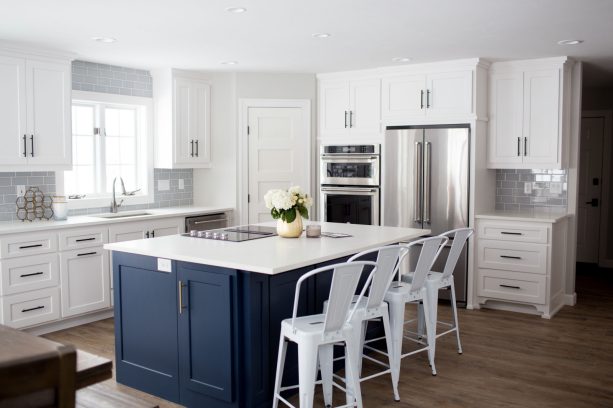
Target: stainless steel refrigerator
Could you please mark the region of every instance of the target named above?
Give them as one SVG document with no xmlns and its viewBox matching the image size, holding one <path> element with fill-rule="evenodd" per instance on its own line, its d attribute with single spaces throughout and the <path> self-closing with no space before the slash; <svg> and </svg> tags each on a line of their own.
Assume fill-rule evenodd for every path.
<svg viewBox="0 0 613 408">
<path fill-rule="evenodd" d="M 457 228 L 468 226 L 470 135 L 469 125 L 435 126 L 387 127 L 382 163 L 383 169 L 383 225 L 430 229 L 436 235 Z M 466 304 L 467 256 L 466 246 L 454 272 L 457 302 Z M 451 244 L 451 240 L 432 269 L 441 273 Z M 419 253 L 418 249 L 410 254 L 402 267 L 406 270 L 413 270 Z M 447 294 L 441 291 L 440 297 L 445 298 Z"/>
</svg>

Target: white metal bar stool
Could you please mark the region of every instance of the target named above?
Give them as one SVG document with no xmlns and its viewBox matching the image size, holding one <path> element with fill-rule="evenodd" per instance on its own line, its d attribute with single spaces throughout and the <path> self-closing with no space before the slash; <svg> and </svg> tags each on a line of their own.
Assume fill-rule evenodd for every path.
<svg viewBox="0 0 613 408">
<path fill-rule="evenodd" d="M 321 346 L 337 343 L 345 343 L 347 350 L 357 347 L 353 345 L 352 327 L 349 322 L 356 307 L 349 313 L 350 306 L 363 270 L 367 265 L 375 267 L 371 274 L 376 272 L 376 262 L 361 261 L 360 262 L 344 263 L 318 268 L 300 277 L 296 286 L 292 318 L 282 320 L 273 401 L 273 408 L 277 408 L 279 400 L 288 406 L 293 407 L 280 393 L 285 390 L 299 388 L 300 408 L 309 408 L 313 406 L 314 392 L 317 375 L 317 366 L 318 352 Z M 328 308 L 324 314 L 297 317 L 301 283 L 310 277 L 333 269 L 333 274 L 328 303 Z M 289 340 L 298 344 L 299 379 L 299 385 L 282 387 L 282 381 L 285 357 Z M 350 404 L 343 406 L 352 406 L 362 407 L 361 391 L 359 381 L 352 380 Z M 352 359 L 353 354 L 346 351 L 345 366 L 351 378 L 357 379 L 357 361 Z M 333 384 L 346 392 L 339 384 Z"/>
<path fill-rule="evenodd" d="M 351 257 L 347 262 L 355 262 L 364 256 L 377 252 L 376 271 L 369 276 L 359 296 L 354 296 L 352 303 L 356 305 L 350 321 L 353 331 L 355 348 L 349 350 L 353 355 L 351 359 L 358 362 L 358 374 L 360 382 L 368 380 L 386 374 L 391 374 L 391 359 L 389 354 L 365 345 L 365 338 L 368 321 L 382 319 L 385 335 L 379 338 L 369 340 L 368 342 L 385 340 L 389 351 L 392 348 L 388 306 L 384 301 L 384 297 L 404 256 L 408 253 L 408 249 L 403 245 L 393 245 L 364 251 Z M 322 379 L 323 383 L 324 399 L 326 406 L 331 406 L 332 399 L 333 357 L 333 345 L 327 345 L 320 348 L 320 355 Z M 362 356 L 386 368 L 385 370 L 365 377 L 361 377 Z M 387 356 L 389 362 L 385 363 L 363 354 L 364 347 Z M 347 373 L 345 381 L 347 389 L 351 391 L 351 385 L 354 380 Z M 394 398 L 399 401 L 398 390 L 392 374 Z M 323 311 L 327 310 L 327 303 L 325 301 Z M 351 393 L 348 391 L 348 405 Z M 363 296 L 368 289 L 368 296 Z"/>
<path fill-rule="evenodd" d="M 456 333 L 458 353 L 462 354 L 456 299 L 455 288 L 453 274 L 462 251 L 468 239 L 475 231 L 471 228 L 458 228 L 439 235 L 446 236 L 452 240 L 452 244 L 444 267 L 443 272 L 429 271 L 426 285 L 432 285 L 434 290 L 450 288 L 451 294 L 451 303 L 453 315 L 453 323 L 435 320 L 433 324 L 438 324 L 447 327 L 447 330 L 437 334 L 435 338 L 454 332 Z M 418 328 L 418 335 L 423 337 L 424 315 L 421 305 L 418 310 L 418 317 L 419 321 Z M 402 276 L 402 281 L 410 283 L 413 278 L 413 272 Z"/>
<path fill-rule="evenodd" d="M 399 269 L 397 282 L 393 282 L 385 296 L 385 301 L 389 303 L 390 322 L 392 337 L 392 349 L 391 353 L 392 361 L 392 374 L 396 387 L 399 380 L 399 375 L 401 359 L 423 351 L 427 351 L 433 375 L 436 375 L 434 360 L 435 348 L 436 328 L 429 316 L 437 309 L 435 303 L 437 299 L 435 291 L 430 290 L 426 284 L 427 275 L 442 249 L 449 239 L 443 236 L 438 236 L 421 239 L 410 243 L 405 247 L 410 250 L 411 246 L 421 245 L 422 247 L 412 282 L 402 282 Z M 428 342 L 421 348 L 402 354 L 402 347 L 405 318 L 405 304 L 423 301 Z"/>
</svg>

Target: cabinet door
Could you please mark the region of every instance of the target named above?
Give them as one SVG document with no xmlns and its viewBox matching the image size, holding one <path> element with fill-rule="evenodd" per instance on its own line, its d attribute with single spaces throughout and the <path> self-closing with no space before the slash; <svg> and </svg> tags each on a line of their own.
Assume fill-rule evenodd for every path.
<svg viewBox="0 0 613 408">
<path fill-rule="evenodd" d="M 148 236 L 152 238 L 165 236 L 170 235 L 175 235 L 183 232 L 184 228 L 184 218 L 173 218 L 171 219 L 167 219 L 157 220 L 150 225 L 149 230 L 150 234 Z"/>
<path fill-rule="evenodd" d="M 379 79 L 367 79 L 369 80 L 350 81 L 350 113 L 349 120 L 350 134 L 358 136 L 374 136 L 380 133 L 381 127 L 381 83 Z"/>
<path fill-rule="evenodd" d="M 11 165 L 25 165 L 26 161 L 23 138 L 26 133 L 26 100 L 25 77 L 25 60 L 16 58 L 0 56 L 0 147 L 0 167 Z"/>
<path fill-rule="evenodd" d="M 26 65 L 27 112 L 28 132 L 27 149 L 28 163 L 32 165 L 49 165 L 70 168 L 72 161 L 71 136 L 71 72 L 69 63 L 60 63 L 32 60 L 27 60 Z"/>
<path fill-rule="evenodd" d="M 190 133 L 194 135 L 194 154 L 193 161 L 205 165 L 211 162 L 210 147 L 210 85 L 202 81 L 192 81 L 192 89 L 189 107 L 192 131 Z"/>
<path fill-rule="evenodd" d="M 236 312 L 232 298 L 232 280 L 235 278 L 230 270 L 202 265 L 186 264 L 178 264 L 178 276 L 181 293 L 180 300 L 179 331 L 179 370 L 181 403 L 188 406 L 210 406 L 214 400 L 233 401 L 234 370 L 235 360 L 233 333 L 235 324 L 234 316 Z"/>
<path fill-rule="evenodd" d="M 425 101 L 426 79 L 425 75 L 407 75 L 403 76 L 384 78 L 382 81 L 382 116 L 384 120 L 393 121 L 409 120 L 412 118 L 419 118 L 425 116 Z"/>
<path fill-rule="evenodd" d="M 108 253 L 104 251 L 102 247 L 98 247 L 60 253 L 61 294 L 62 316 L 66 317 L 94 311 L 110 307 L 110 279 L 108 259 Z"/>
<path fill-rule="evenodd" d="M 459 72 L 453 72 L 430 74 L 427 78 L 427 90 L 426 97 L 427 117 L 441 117 L 450 116 L 467 115 L 472 112 L 472 71 L 461 71 Z"/>
<path fill-rule="evenodd" d="M 349 126 L 349 108 L 350 104 L 349 97 L 349 83 L 346 81 L 321 81 L 319 88 L 319 97 L 320 137 L 348 135 Z"/>
<path fill-rule="evenodd" d="M 175 158 L 175 163 L 180 164 L 189 164 L 194 158 L 195 142 L 196 136 L 194 133 L 193 118 L 190 118 L 190 109 L 193 90 L 189 80 L 181 78 L 174 78 L 174 104 L 173 108 L 174 128 Z"/>
<path fill-rule="evenodd" d="M 535 166 L 542 166 L 537 168 L 554 168 L 560 166 L 559 148 L 561 135 L 559 130 L 560 77 L 560 73 L 558 69 L 530 71 L 524 73 L 524 126 L 523 130 L 525 139 L 524 163 Z"/>
<path fill-rule="evenodd" d="M 489 119 L 488 152 L 488 167 L 495 168 L 507 168 L 522 162 L 523 131 L 522 127 L 523 109 L 523 76 L 521 72 L 513 73 L 495 73 L 490 76 Z"/>
<path fill-rule="evenodd" d="M 148 230 L 148 225 L 144 222 L 134 222 L 130 223 L 123 223 L 111 225 L 109 229 L 109 242 L 120 242 L 141 239 L 145 239 L 145 234 Z"/>
</svg>

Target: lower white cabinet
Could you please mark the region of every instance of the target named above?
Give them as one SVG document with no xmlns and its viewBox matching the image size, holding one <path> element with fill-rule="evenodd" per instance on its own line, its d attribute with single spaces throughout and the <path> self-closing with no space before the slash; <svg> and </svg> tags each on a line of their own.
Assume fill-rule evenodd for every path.
<svg viewBox="0 0 613 408">
<path fill-rule="evenodd" d="M 53 287 L 33 291 L 25 292 L 8 296 L 3 296 L 0 303 L 2 322 L 5 325 L 15 328 L 21 328 L 49 322 L 56 320 L 60 318 L 60 292 L 58 287 Z"/>
<path fill-rule="evenodd" d="M 109 254 L 101 247 L 94 247 L 79 250 L 67 251 L 60 254 L 62 317 L 67 317 L 110 307 L 110 291 Z"/>
<path fill-rule="evenodd" d="M 0 261 L 0 296 L 9 295 L 22 292 L 56 286 L 59 284 L 59 266 L 58 255 L 55 253 L 19 258 L 11 258 Z"/>
<path fill-rule="evenodd" d="M 566 246 L 567 224 L 566 218 L 547 222 L 536 219 L 532 222 L 514 220 L 510 217 L 504 221 L 497 217 L 489 219 L 485 216 L 477 216 L 476 274 L 475 289 L 478 305 L 522 312 L 537 313 L 544 318 L 551 318 L 565 303 L 564 286 L 566 262 Z"/>
<path fill-rule="evenodd" d="M 141 239 L 158 237 L 178 234 L 184 232 L 184 217 L 176 217 L 178 218 L 159 219 L 148 221 L 129 222 L 111 225 L 109 229 L 109 242 L 120 242 Z"/>
</svg>

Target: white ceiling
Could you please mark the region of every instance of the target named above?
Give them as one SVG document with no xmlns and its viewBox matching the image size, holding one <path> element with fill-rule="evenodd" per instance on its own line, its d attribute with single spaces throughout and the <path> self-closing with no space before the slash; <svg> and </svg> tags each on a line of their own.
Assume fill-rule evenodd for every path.
<svg viewBox="0 0 613 408">
<path fill-rule="evenodd" d="M 76 53 L 80 59 L 146 68 L 165 66 L 190 69 L 291 72 L 326 72 L 394 65 L 392 57 L 411 57 L 414 63 L 473 57 L 492 59 L 513 59 L 568 55 L 585 61 L 590 83 L 602 83 L 613 77 L 613 0 L 252 0 L 26 0 L 14 1 L 2 0 L 0 15 L 0 39 L 30 43 Z M 586 42 L 578 46 L 560 46 L 556 42 L 563 39 L 581 39 Z M 116 37 L 115 44 L 96 43 L 89 38 L 95 36 Z M 235 15 L 224 10 L 229 7 L 246 7 L 248 12 Z M 316 39 L 310 35 L 319 32 L 331 33 L 330 39 Z M 228 60 L 238 61 L 239 65 L 229 66 L 219 64 Z"/>
</svg>

